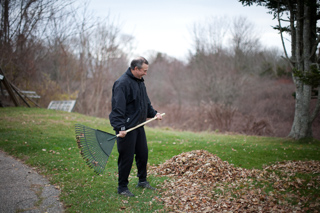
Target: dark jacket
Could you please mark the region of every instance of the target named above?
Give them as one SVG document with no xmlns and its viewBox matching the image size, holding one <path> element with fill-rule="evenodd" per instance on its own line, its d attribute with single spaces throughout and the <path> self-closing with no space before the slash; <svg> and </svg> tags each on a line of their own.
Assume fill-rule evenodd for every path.
<svg viewBox="0 0 320 213">
<path fill-rule="evenodd" d="M 141 79 L 136 78 L 132 73 L 130 67 L 119 79 L 115 81 L 112 91 L 112 110 L 109 116 L 110 122 L 113 127 L 115 131 L 126 130 L 135 126 L 143 122 L 148 118 L 152 118 L 156 115 L 157 111 L 153 109 L 153 108 L 147 94 L 146 89 L 143 78 Z"/>
</svg>

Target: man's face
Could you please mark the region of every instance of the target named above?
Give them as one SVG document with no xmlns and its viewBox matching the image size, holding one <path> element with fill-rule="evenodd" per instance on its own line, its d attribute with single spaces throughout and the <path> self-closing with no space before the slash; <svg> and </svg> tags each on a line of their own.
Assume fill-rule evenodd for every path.
<svg viewBox="0 0 320 213">
<path fill-rule="evenodd" d="M 145 75 L 147 75 L 147 73 L 149 65 L 148 65 L 144 63 L 143 62 L 142 67 L 141 69 L 137 69 L 139 68 L 137 67 L 136 66 L 134 70 L 132 70 L 132 74 L 137 78 L 140 79 Z"/>
</svg>

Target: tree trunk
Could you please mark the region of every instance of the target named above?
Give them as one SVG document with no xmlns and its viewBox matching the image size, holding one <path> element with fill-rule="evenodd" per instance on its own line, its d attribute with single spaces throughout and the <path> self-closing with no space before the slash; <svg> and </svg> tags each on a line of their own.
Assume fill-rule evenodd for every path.
<svg viewBox="0 0 320 213">
<path fill-rule="evenodd" d="M 295 69 L 302 72 L 304 75 L 310 71 L 311 64 L 315 62 L 311 60 L 314 59 L 312 51 L 312 47 L 316 42 L 312 36 L 313 22 L 310 21 L 315 14 L 312 14 L 310 8 L 315 1 L 316 0 L 312 0 L 305 2 L 300 0 L 298 3 L 296 33 L 296 53 L 295 57 L 296 61 L 295 65 Z M 312 87 L 298 77 L 292 76 L 296 86 L 296 97 L 295 112 L 294 119 L 291 131 L 289 137 L 297 139 L 312 137 L 312 123 L 314 119 L 310 111 L 311 95 Z"/>
<path fill-rule="evenodd" d="M 295 112 L 294 119 L 291 131 L 289 135 L 289 137 L 291 137 L 297 139 L 312 137 L 312 122 L 310 122 L 310 115 L 309 110 L 310 106 L 311 94 L 311 86 L 303 84 L 300 80 L 296 80 L 296 97 Z"/>
</svg>

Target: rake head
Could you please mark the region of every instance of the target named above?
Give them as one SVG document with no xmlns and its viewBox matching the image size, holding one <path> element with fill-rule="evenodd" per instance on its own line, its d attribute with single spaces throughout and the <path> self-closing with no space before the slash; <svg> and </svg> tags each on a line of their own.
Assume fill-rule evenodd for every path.
<svg viewBox="0 0 320 213">
<path fill-rule="evenodd" d="M 85 161 L 89 167 L 93 169 L 98 174 L 103 174 L 108 159 L 111 153 L 116 139 L 115 135 L 99 130 L 88 127 L 80 124 L 75 125 L 76 138 L 77 144 L 81 151 L 80 152 Z"/>
</svg>

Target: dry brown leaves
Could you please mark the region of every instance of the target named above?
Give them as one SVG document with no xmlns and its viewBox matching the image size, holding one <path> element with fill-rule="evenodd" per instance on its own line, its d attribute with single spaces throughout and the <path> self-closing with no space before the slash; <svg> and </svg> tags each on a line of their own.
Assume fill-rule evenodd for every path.
<svg viewBox="0 0 320 213">
<path fill-rule="evenodd" d="M 318 212 L 320 208 L 320 197 L 312 198 L 301 191 L 307 188 L 319 189 L 320 181 L 319 175 L 307 180 L 300 178 L 295 174 L 300 173 L 305 173 L 320 174 L 320 163 L 317 161 L 292 161 L 280 162 L 274 165 L 264 167 L 263 170 L 238 168 L 214 155 L 204 150 L 196 150 L 175 156 L 157 167 L 150 169 L 152 174 L 172 177 L 161 184 L 161 197 L 155 197 L 154 199 L 163 203 L 167 211 L 178 212 L 309 212 Z"/>
</svg>

